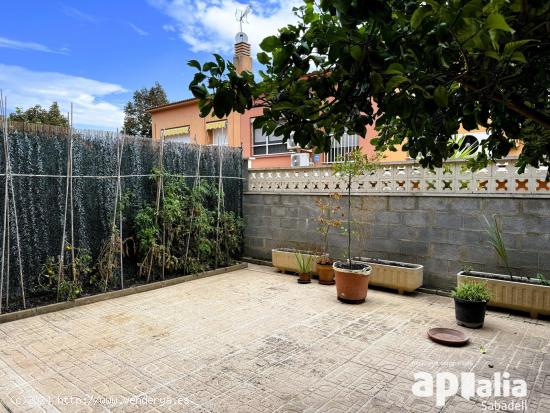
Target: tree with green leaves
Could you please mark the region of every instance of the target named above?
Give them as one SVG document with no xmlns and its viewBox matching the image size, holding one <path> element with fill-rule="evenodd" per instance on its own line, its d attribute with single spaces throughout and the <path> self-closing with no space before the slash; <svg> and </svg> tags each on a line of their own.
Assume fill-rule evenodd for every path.
<svg viewBox="0 0 550 413">
<path fill-rule="evenodd" d="M 17 107 L 15 111 L 9 115 L 9 119 L 13 121 L 31 123 L 59 126 L 68 126 L 69 124 L 67 117 L 63 116 L 61 113 L 58 103 L 54 101 L 50 106 L 48 110 L 44 109 L 41 105 L 36 105 L 25 110 L 21 108 Z"/>
<path fill-rule="evenodd" d="M 124 108 L 124 115 L 125 113 L 123 128 L 124 132 L 130 135 L 148 137 L 152 137 L 152 129 L 151 114 L 146 111 L 154 107 L 164 105 L 169 103 L 165 90 L 157 81 L 154 85 L 150 88 L 143 88 L 134 92 L 132 100 L 128 102 Z"/>
<path fill-rule="evenodd" d="M 347 252 L 347 256 L 349 268 L 352 268 L 351 253 L 351 243 L 352 231 L 351 227 L 352 219 L 351 212 L 352 184 L 357 178 L 375 170 L 377 158 L 369 159 L 362 154 L 360 149 L 355 149 L 340 159 L 340 161 L 334 164 L 332 168 L 335 174 L 343 183 L 347 193 L 347 226 L 346 231 L 348 239 Z"/>
<path fill-rule="evenodd" d="M 305 0 L 303 6 L 295 9 L 299 22 L 280 29 L 278 34 L 265 38 L 260 45 L 262 51 L 256 57 L 265 67 L 258 80 L 249 72 L 237 73 L 234 66 L 217 55 L 215 60 L 202 65 L 194 59 L 188 63 L 198 71 L 190 84 L 190 90 L 200 101 L 201 115 L 212 113 L 220 117 L 233 111 L 242 112 L 253 107 L 264 107 L 263 115 L 256 119 L 255 126 L 286 139 L 291 137 L 302 146 L 310 145 L 320 152 L 328 151 L 332 136 L 338 139 L 347 132 L 366 136 L 366 127 L 375 125 L 378 135 L 372 142 L 378 151 L 397 150 L 398 143 L 425 167 L 438 167 L 458 149 L 454 137 L 461 125 L 467 130 L 486 128 L 488 135 L 477 156 L 470 160 L 471 166 L 485 165 L 488 161 L 505 157 L 515 145 L 523 145 L 517 164 L 522 172 L 526 166 L 550 166 L 550 2 L 546 0 L 354 0 Z"/>
</svg>

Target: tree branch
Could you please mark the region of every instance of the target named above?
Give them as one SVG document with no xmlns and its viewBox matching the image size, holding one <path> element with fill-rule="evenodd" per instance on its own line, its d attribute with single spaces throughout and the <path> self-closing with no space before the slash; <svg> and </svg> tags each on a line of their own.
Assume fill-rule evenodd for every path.
<svg viewBox="0 0 550 413">
<path fill-rule="evenodd" d="M 534 109 L 526 105 L 522 102 L 502 99 L 506 107 L 519 114 L 540 124 L 547 129 L 550 129 L 550 117 L 544 113 Z"/>
</svg>

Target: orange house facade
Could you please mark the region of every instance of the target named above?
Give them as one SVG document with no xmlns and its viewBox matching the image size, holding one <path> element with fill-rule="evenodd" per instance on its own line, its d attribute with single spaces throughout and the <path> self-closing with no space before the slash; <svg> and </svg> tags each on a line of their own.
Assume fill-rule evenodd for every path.
<svg viewBox="0 0 550 413">
<path fill-rule="evenodd" d="M 157 107 L 149 110 L 152 116 L 152 135 L 153 139 L 161 139 L 191 143 L 207 145 L 224 145 L 237 147 L 241 145 L 240 114 L 236 113 L 232 113 L 226 118 L 222 119 L 212 116 L 208 116 L 204 118 L 200 117 L 198 103 L 198 99 L 188 99 Z"/>
<path fill-rule="evenodd" d="M 262 114 L 263 108 L 254 108 L 242 114 L 234 112 L 222 120 L 212 115 L 200 118 L 198 99 L 192 98 L 153 108 L 148 111 L 152 116 L 152 138 L 207 145 L 224 145 L 243 148 L 243 158 L 248 159 L 248 165 L 250 169 L 273 168 L 288 168 L 292 166 L 304 166 L 336 163 L 339 158 L 351 150 L 358 148 L 366 155 L 372 155 L 376 152 L 370 142 L 376 135 L 374 127 L 369 125 L 365 138 L 354 135 L 344 135 L 339 142 L 333 141 L 329 153 L 317 154 L 297 147 L 291 142 L 283 142 L 282 137 L 266 136 L 260 130 L 253 127 L 253 120 Z M 252 60 L 250 56 L 250 46 L 246 33 L 238 32 L 235 39 L 234 64 L 238 71 L 252 71 Z M 388 151 L 383 156 L 382 162 L 397 162 L 409 160 L 407 153 L 399 150 L 395 152 Z M 468 132 L 461 128 L 458 135 L 471 134 L 481 141 L 486 135 L 483 130 Z M 510 152 L 510 156 L 517 156 L 517 150 Z"/>
<path fill-rule="evenodd" d="M 280 137 L 266 136 L 259 130 L 253 128 L 253 119 L 262 114 L 262 108 L 254 108 L 243 114 L 233 112 L 227 118 L 221 119 L 210 115 L 204 118 L 200 117 L 198 99 L 192 98 L 149 109 L 152 116 L 152 139 L 160 139 L 207 145 L 225 145 L 243 148 L 243 157 L 248 160 L 249 168 L 287 168 L 291 166 L 301 166 L 334 162 L 342 155 L 351 149 L 360 147 L 366 155 L 374 153 L 373 147 L 368 143 L 375 134 L 374 129 L 370 128 L 365 139 L 354 135 L 344 136 L 340 142 L 334 142 L 333 147 L 329 153 L 323 154 L 314 154 L 296 147 L 290 142 L 284 143 Z M 252 72 L 252 60 L 250 56 L 250 45 L 245 33 L 240 32 L 236 35 L 235 42 L 234 63 L 238 71 L 248 70 Z M 297 156 L 300 163 L 295 163 Z"/>
</svg>

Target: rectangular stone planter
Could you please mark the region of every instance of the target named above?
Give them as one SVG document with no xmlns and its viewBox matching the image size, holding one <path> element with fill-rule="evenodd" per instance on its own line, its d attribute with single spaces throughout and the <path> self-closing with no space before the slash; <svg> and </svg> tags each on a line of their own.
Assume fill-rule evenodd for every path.
<svg viewBox="0 0 550 413">
<path fill-rule="evenodd" d="M 529 283 L 510 280 L 510 277 L 506 275 L 472 271 L 462 271 L 457 274 L 457 286 L 467 281 L 480 282 L 486 283 L 491 295 L 491 299 L 488 304 L 490 306 L 528 312 L 532 318 L 537 318 L 538 314 L 546 315 L 550 315 L 550 286 L 546 286 L 538 283 Z M 512 277 L 517 279 L 520 277 Z"/>
<path fill-rule="evenodd" d="M 418 264 L 405 263 L 401 262 L 363 257 L 354 257 L 353 260 L 365 263 L 371 266 L 372 272 L 370 277 L 369 284 L 397 290 L 400 295 L 406 292 L 411 292 L 421 287 L 423 283 L 423 266 Z"/>
<path fill-rule="evenodd" d="M 278 269 L 283 272 L 293 272 L 297 273 L 299 270 L 298 263 L 296 257 L 296 253 L 300 253 L 304 255 L 308 255 L 313 257 L 312 273 L 317 273 L 317 262 L 321 256 L 311 251 L 300 250 L 289 248 L 277 248 L 272 250 L 272 265 Z"/>
</svg>

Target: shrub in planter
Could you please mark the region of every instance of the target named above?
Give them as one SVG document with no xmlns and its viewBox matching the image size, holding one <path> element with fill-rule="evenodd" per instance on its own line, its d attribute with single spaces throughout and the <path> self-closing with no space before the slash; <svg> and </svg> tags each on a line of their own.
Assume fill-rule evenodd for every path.
<svg viewBox="0 0 550 413">
<path fill-rule="evenodd" d="M 325 285 L 332 285 L 335 283 L 333 265 L 334 261 L 330 258 L 328 250 L 328 235 L 332 229 L 336 229 L 341 227 L 341 217 L 342 219 L 341 207 L 338 203 L 341 197 L 341 195 L 337 193 L 329 194 L 329 197 L 326 201 L 322 199 L 317 200 L 316 203 L 319 209 L 319 214 L 317 218 L 318 225 L 317 230 L 322 237 L 323 253 L 317 261 L 317 272 L 320 284 Z"/>
<path fill-rule="evenodd" d="M 484 283 L 470 282 L 465 282 L 455 288 L 455 289 L 452 293 L 455 303 L 455 313 L 457 324 L 469 328 L 480 328 L 483 326 L 485 317 L 487 303 L 491 298 L 490 293 L 487 287 Z"/>
<path fill-rule="evenodd" d="M 311 273 L 312 265 L 314 261 L 312 256 L 299 253 L 295 254 L 299 270 L 298 273 L 299 274 L 298 283 L 302 284 L 311 283 Z"/>
<path fill-rule="evenodd" d="M 542 274 L 532 277 L 514 275 L 510 264 L 497 217 L 493 217 L 491 221 L 485 217 L 489 242 L 494 249 L 501 263 L 506 269 L 509 274 L 497 274 L 467 270 L 462 271 L 457 274 L 457 285 L 469 282 L 484 282 L 491 294 L 490 306 L 529 312 L 532 318 L 536 318 L 539 314 L 550 315 L 550 287 L 549 283 Z"/>
</svg>

